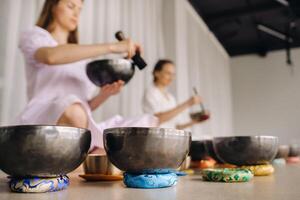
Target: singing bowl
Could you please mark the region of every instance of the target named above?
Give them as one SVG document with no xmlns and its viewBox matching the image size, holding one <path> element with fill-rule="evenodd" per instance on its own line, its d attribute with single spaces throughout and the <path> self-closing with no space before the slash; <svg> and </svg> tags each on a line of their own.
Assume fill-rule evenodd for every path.
<svg viewBox="0 0 300 200">
<path fill-rule="evenodd" d="M 242 165 L 253 165 L 266 164 L 272 161 L 276 155 L 278 148 L 278 137 L 270 136 L 232 136 L 228 137 L 217 137 L 213 139 L 213 147 L 217 156 L 224 162 L 227 163 L 241 166 Z"/>
<path fill-rule="evenodd" d="M 225 163 L 217 156 L 213 147 L 213 141 L 211 140 L 207 140 L 206 143 L 206 149 L 208 153 L 209 156 L 214 159 L 217 163 L 222 163 L 220 164 Z"/>
<path fill-rule="evenodd" d="M 287 158 L 289 155 L 290 150 L 290 146 L 286 145 L 279 145 L 278 150 L 278 151 L 275 158 Z"/>
<path fill-rule="evenodd" d="M 190 113 L 190 118 L 195 121 L 202 121 L 206 120 L 210 118 L 210 116 L 205 113 L 201 112 L 197 112 L 193 113 Z"/>
<path fill-rule="evenodd" d="M 147 170 L 171 168 L 176 169 L 182 164 L 189 151 L 191 140 L 191 133 L 186 131 L 173 129 L 157 128 L 124 127 L 126 128 L 113 128 L 104 130 L 104 145 L 108 158 L 115 166 L 124 171 L 131 172 L 142 172 Z"/>
<path fill-rule="evenodd" d="M 178 170 L 183 171 L 184 170 L 188 170 L 190 168 L 191 164 L 191 157 L 189 156 L 187 156 L 184 160 L 183 162 L 178 169 Z"/>
<path fill-rule="evenodd" d="M 135 71 L 135 68 L 131 61 L 124 59 L 105 59 L 101 60 L 97 60 L 89 63 L 88 64 L 86 68 L 86 72 L 89 79 L 96 85 L 100 87 L 101 87 L 107 84 L 110 84 L 116 81 L 121 80 L 125 82 L 125 84 L 128 83 L 133 76 Z"/>
<path fill-rule="evenodd" d="M 87 174 L 93 174 L 112 175 L 120 175 L 122 172 L 116 167 L 111 163 L 106 155 L 93 154 L 89 154 L 83 164 L 84 173 Z"/>
<path fill-rule="evenodd" d="M 90 147 L 91 139 L 91 134 L 89 130 L 85 129 L 61 126 L 35 125 L 25 125 L 21 126 L 16 126 L 0 127 L 0 169 L 11 176 L 18 177 L 31 177 L 35 176 L 40 177 L 54 177 L 67 174 L 77 168 L 84 160 Z"/>
<path fill-rule="evenodd" d="M 198 161 L 206 159 L 209 156 L 208 153 L 206 146 L 207 140 L 193 140 L 191 143 L 189 155 L 191 156 L 191 160 L 194 161 Z"/>
<path fill-rule="evenodd" d="M 213 148 L 213 144 L 212 140 L 194 140 L 196 141 L 192 141 L 190 151 L 189 153 L 191 156 L 192 161 L 198 161 L 206 159 L 208 157 L 210 157 L 214 159 L 217 163 L 222 163 L 224 162 L 220 160 L 216 154 Z"/>
<path fill-rule="evenodd" d="M 296 157 L 300 155 L 300 145 L 296 144 L 292 144 L 291 146 L 290 144 L 289 153 L 289 157 Z"/>
</svg>

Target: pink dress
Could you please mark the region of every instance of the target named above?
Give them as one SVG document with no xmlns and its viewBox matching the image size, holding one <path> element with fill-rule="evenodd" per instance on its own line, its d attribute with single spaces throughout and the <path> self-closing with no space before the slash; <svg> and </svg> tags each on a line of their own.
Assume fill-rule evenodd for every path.
<svg viewBox="0 0 300 200">
<path fill-rule="evenodd" d="M 91 99 L 96 88 L 89 80 L 85 72 L 85 68 L 87 60 L 66 64 L 51 66 L 41 63 L 34 59 L 34 55 L 37 49 L 44 47 L 53 47 L 58 45 L 57 43 L 48 31 L 36 26 L 30 30 L 25 32 L 21 36 L 19 46 L 24 55 L 26 63 L 26 74 L 28 103 L 22 113 L 17 117 L 16 124 L 40 124 L 55 125 L 62 114 L 67 107 L 75 103 L 80 103 L 83 107 L 88 115 L 89 123 L 88 127 L 92 133 L 92 140 L 91 149 L 98 147 L 103 147 L 103 136 L 102 134 L 104 129 L 114 127 L 136 126 L 143 127 L 152 127 L 157 126 L 158 123 L 157 118 L 152 115 L 145 115 L 135 118 L 125 119 L 118 115 L 98 124 L 94 121 L 91 114 L 91 110 L 87 102 Z"/>
</svg>

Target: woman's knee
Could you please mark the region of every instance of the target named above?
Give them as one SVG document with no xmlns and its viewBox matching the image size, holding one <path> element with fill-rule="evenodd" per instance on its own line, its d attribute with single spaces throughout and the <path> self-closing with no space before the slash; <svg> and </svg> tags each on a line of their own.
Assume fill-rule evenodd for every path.
<svg viewBox="0 0 300 200">
<path fill-rule="evenodd" d="M 87 128 L 88 123 L 88 119 L 87 114 L 82 105 L 77 103 L 75 104 L 73 104 L 66 109 L 58 122 L 58 123 L 62 123 L 76 127 Z"/>
</svg>

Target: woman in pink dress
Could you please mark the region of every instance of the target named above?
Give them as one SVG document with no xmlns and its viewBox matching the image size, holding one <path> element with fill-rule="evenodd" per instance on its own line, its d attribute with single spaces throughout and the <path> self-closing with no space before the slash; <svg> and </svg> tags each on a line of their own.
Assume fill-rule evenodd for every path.
<svg viewBox="0 0 300 200">
<path fill-rule="evenodd" d="M 94 86 L 87 77 L 85 70 L 87 60 L 94 57 L 111 53 L 127 53 L 129 58 L 133 56 L 136 50 L 140 50 L 140 47 L 130 39 L 114 43 L 83 45 L 78 45 L 77 27 L 83 0 L 46 0 L 43 9 L 36 26 L 21 35 L 19 46 L 24 55 L 26 63 L 27 94 L 29 102 L 21 114 L 17 117 L 17 124 L 37 124 L 64 125 L 91 129 L 92 137 L 91 151 L 102 152 L 103 150 L 102 132 L 106 128 L 121 126 L 158 126 L 158 119 L 152 115 L 146 115 L 125 120 L 121 116 L 117 116 L 98 124 L 92 118 L 91 112 L 101 105 L 106 99 L 120 91 L 124 83 L 121 81 L 102 87 L 97 95 L 93 97 Z"/>
</svg>

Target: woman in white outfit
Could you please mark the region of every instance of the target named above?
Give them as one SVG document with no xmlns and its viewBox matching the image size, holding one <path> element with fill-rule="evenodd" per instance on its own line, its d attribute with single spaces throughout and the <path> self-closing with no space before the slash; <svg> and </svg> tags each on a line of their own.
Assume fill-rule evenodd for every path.
<svg viewBox="0 0 300 200">
<path fill-rule="evenodd" d="M 153 76 L 154 78 L 153 83 L 146 91 L 144 95 L 143 102 L 143 112 L 153 114 L 158 117 L 160 123 L 160 127 L 171 128 L 184 129 L 199 123 L 204 120 L 191 120 L 185 123 L 181 122 L 179 115 L 185 110 L 196 104 L 200 104 L 202 100 L 199 96 L 193 96 L 181 104 L 177 105 L 176 100 L 172 94 L 168 91 L 168 87 L 172 82 L 174 78 L 175 74 L 175 68 L 174 63 L 170 60 L 159 60 L 156 64 L 153 71 Z"/>
<path fill-rule="evenodd" d="M 21 114 L 17 117 L 17 124 L 38 124 L 65 125 L 90 129 L 92 133 L 92 138 L 91 151 L 103 153 L 102 131 L 106 128 L 121 126 L 158 126 L 158 119 L 152 115 L 146 115 L 135 118 L 128 119 L 124 119 L 120 116 L 116 116 L 106 121 L 97 124 L 93 119 L 91 113 L 103 103 L 110 96 L 118 93 L 121 89 L 124 83 L 119 81 L 101 88 L 96 96 L 92 96 L 96 88 L 87 77 L 85 70 L 88 59 L 98 56 L 113 53 L 127 53 L 130 59 L 140 47 L 130 39 L 121 42 L 101 44 L 83 45 L 78 44 L 77 28 L 81 9 L 83 5 L 83 0 L 46 0 L 43 9 L 36 26 L 21 35 L 19 46 L 23 53 L 26 63 L 27 94 L 29 102 Z"/>
</svg>

